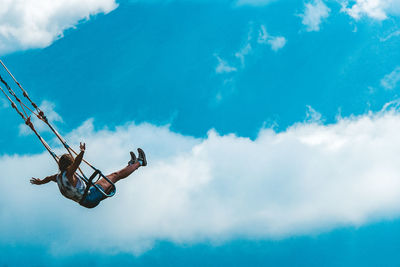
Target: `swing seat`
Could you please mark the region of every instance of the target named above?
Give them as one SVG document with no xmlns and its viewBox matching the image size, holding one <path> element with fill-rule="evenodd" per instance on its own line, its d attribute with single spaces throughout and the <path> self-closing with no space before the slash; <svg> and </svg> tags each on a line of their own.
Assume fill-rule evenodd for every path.
<svg viewBox="0 0 400 267">
<path fill-rule="evenodd" d="M 116 192 L 116 188 L 114 183 L 106 176 L 99 170 L 94 168 L 94 172 L 88 179 L 83 173 L 83 176 L 82 176 L 78 174 L 82 180 L 86 183 L 86 188 L 83 195 L 81 202 L 85 199 L 89 191 L 92 186 L 96 187 L 102 195 L 106 198 L 114 196 Z M 103 178 L 111 185 L 111 189 L 110 193 L 106 193 L 102 187 L 96 184 L 96 182 L 100 180 L 102 178 Z"/>
</svg>

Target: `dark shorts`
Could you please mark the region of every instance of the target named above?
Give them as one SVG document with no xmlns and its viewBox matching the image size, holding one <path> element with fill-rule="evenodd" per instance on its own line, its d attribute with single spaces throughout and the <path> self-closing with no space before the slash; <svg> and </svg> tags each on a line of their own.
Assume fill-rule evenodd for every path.
<svg viewBox="0 0 400 267">
<path fill-rule="evenodd" d="M 95 186 L 91 186 L 85 198 L 79 203 L 83 206 L 87 208 L 93 208 L 97 206 L 100 202 L 106 198 L 103 194 L 102 194 L 96 186 L 102 188 L 104 192 L 104 188 L 99 185 L 97 185 Z"/>
</svg>

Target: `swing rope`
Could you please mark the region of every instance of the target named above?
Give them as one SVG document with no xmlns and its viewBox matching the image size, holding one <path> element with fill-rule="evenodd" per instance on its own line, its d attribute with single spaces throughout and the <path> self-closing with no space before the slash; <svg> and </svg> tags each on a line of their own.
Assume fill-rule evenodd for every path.
<svg viewBox="0 0 400 267">
<path fill-rule="evenodd" d="M 25 122 L 26 125 L 30 127 L 30 128 L 39 139 L 46 149 L 54 159 L 57 163 L 59 159 L 57 155 L 53 152 L 51 148 L 48 144 L 40 135 L 35 128 L 30 119 L 30 117 L 25 116 L 18 108 L 14 101 L 8 96 L 4 89 L 0 86 L 0 89 L 5 96 L 10 101 L 11 105 L 21 117 Z M 0 79 L 3 81 L 1 78 L 0 76 Z"/>
<path fill-rule="evenodd" d="M 26 91 L 22 86 L 16 79 L 9 70 L 0 58 L 0 63 L 9 75 L 18 86 L 22 92 L 22 95 L 29 101 L 33 108 L 32 109 L 22 101 L 14 91 L 3 78 L 0 74 L 0 81 L 5 87 L 7 91 L 0 86 L 0 90 L 6 97 L 11 104 L 12 108 L 19 114 L 24 121 L 27 126 L 32 130 L 46 149 L 57 163 L 59 162 L 59 158 L 44 139 L 38 132 L 34 126 L 31 120 L 31 116 L 28 116 L 26 109 L 34 115 L 40 120 L 43 121 L 56 136 L 70 155 L 73 157 L 79 154 L 75 150 L 70 147 L 66 141 L 53 126 L 46 117 L 44 113 L 36 103 L 32 101 Z M 115 185 L 105 176 L 100 171 L 87 161 L 84 158 L 82 161 L 95 171 L 88 179 L 83 172 L 80 167 L 78 169 L 81 175 L 76 174 L 85 181 L 89 189 L 89 185 L 93 185 L 97 187 L 106 197 L 112 197 L 115 193 Z M 110 194 L 105 193 L 102 189 L 96 186 L 93 181 L 97 175 L 99 176 L 97 180 L 101 178 L 105 178 L 112 186 L 113 190 Z M 20 110 L 10 96 L 11 95 L 19 105 Z"/>
</svg>

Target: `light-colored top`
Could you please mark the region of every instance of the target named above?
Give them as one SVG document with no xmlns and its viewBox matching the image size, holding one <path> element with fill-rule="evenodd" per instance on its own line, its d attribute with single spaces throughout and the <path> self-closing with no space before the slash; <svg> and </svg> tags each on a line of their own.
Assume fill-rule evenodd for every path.
<svg viewBox="0 0 400 267">
<path fill-rule="evenodd" d="M 76 175 L 77 183 L 75 187 L 69 182 L 65 172 L 62 173 L 58 174 L 56 180 L 60 191 L 63 196 L 79 203 L 81 200 L 83 196 L 86 186 L 84 182 L 77 176 Z"/>
</svg>

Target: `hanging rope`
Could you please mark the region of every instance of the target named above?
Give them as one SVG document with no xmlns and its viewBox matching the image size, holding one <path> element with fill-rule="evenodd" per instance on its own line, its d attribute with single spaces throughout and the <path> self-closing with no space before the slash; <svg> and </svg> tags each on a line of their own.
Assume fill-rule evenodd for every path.
<svg viewBox="0 0 400 267">
<path fill-rule="evenodd" d="M 12 107 L 13 108 L 14 108 L 24 121 L 26 125 L 30 127 L 30 128 L 35 134 L 39 139 L 46 149 L 51 155 L 55 160 L 57 163 L 59 159 L 57 155 L 55 154 L 47 143 L 39 134 L 36 130 L 30 119 L 30 117 L 28 117 L 21 112 L 18 108 L 14 101 L 8 96 L 4 89 L 0 86 L 0 89 L 2 92 L 10 102 Z M 0 79 L 4 84 L 4 80 L 3 80 L 0 75 Z"/>
<path fill-rule="evenodd" d="M 45 147 L 46 149 L 57 163 L 59 159 L 44 139 L 40 135 L 36 130 L 30 118 L 27 114 L 24 108 L 25 106 L 33 114 L 39 119 L 49 126 L 51 130 L 57 137 L 66 149 L 71 156 L 78 155 L 66 142 L 62 137 L 49 122 L 43 111 L 29 98 L 26 92 L 19 83 L 9 71 L 5 66 L 1 59 L 0 62 L 14 80 L 19 86 L 24 93 L 23 94 L 29 101 L 35 109 L 37 113 L 32 110 L 25 104 L 21 100 L 3 78 L 0 74 L 0 81 L 4 84 L 8 91 L 10 95 L 14 97 L 15 99 L 20 105 L 23 111 L 23 113 L 20 111 L 12 100 L 6 93 L 2 87 L 1 90 L 6 96 L 9 101 L 10 101 L 12 106 L 22 118 L 27 126 L 29 126 Z M 87 179 L 83 171 L 79 167 L 78 169 L 82 178 Z M 94 169 L 96 169 L 85 160 L 83 161 Z"/>
<path fill-rule="evenodd" d="M 4 78 L 0 74 L 0 81 L 5 87 L 7 91 L 0 86 L 0 90 L 6 97 L 11 104 L 12 108 L 19 114 L 24 121 L 27 126 L 32 130 L 46 149 L 58 164 L 59 158 L 54 152 L 48 144 L 41 136 L 35 128 L 31 120 L 31 116 L 28 116 L 27 110 L 33 115 L 45 123 L 56 136 L 68 152 L 72 157 L 73 157 L 79 154 L 69 146 L 65 140 L 51 124 L 48 120 L 44 113 L 36 103 L 31 100 L 26 91 L 22 86 L 16 79 L 8 69 L 1 59 L 0 63 L 9 75 L 18 86 L 22 92 L 22 94 L 28 101 L 32 105 L 33 109 L 31 108 L 22 101 L 14 91 L 8 84 Z M 105 197 L 112 197 L 115 193 L 115 185 L 95 167 L 84 159 L 82 161 L 94 170 L 94 172 L 89 179 L 85 176 L 84 172 L 79 167 L 78 169 L 81 175 L 79 175 L 86 183 L 88 185 L 87 189 L 92 185 L 96 186 Z M 112 186 L 113 190 L 108 194 L 96 185 L 94 183 L 94 179 L 98 176 L 98 180 L 102 178 L 106 179 Z M 10 97 L 10 96 L 12 96 L 19 105 L 20 109 Z"/>
<path fill-rule="evenodd" d="M 50 123 L 44 113 L 39 107 L 36 103 L 31 100 L 26 91 L 22 86 L 16 79 L 9 70 L 0 58 L 0 63 L 6 71 L 18 86 L 22 92 L 22 95 L 28 100 L 35 110 L 30 109 L 27 105 L 22 102 L 12 89 L 2 77 L 0 74 L 0 81 L 4 84 L 8 91 L 16 100 L 20 105 L 23 112 L 26 118 L 29 118 L 24 108 L 26 108 L 39 119 L 45 123 L 56 136 L 71 156 L 78 155 L 78 153 L 68 145 L 66 141 Z M 83 159 L 83 162 L 87 164 L 91 168 L 95 169 L 90 163 Z"/>
</svg>

